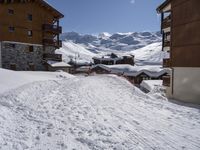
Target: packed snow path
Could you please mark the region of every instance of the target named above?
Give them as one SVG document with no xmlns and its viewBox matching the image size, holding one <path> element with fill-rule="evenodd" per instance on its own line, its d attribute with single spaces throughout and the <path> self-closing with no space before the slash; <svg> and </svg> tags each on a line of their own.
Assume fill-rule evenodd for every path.
<svg viewBox="0 0 200 150">
<path fill-rule="evenodd" d="M 175 104 L 163 100 L 159 100 L 144 94 L 125 80 L 114 76 L 94 76 L 92 77 L 78 77 L 56 81 L 45 81 L 31 83 L 16 89 L 0 95 L 0 149 L 7 150 L 20 150 L 24 149 L 33 150 L 85 150 L 89 149 L 96 150 L 108 149 L 123 150 L 139 150 L 164 149 L 166 150 L 175 149 L 179 150 L 184 149 L 196 150 L 200 149 L 200 109 L 193 108 Z"/>
</svg>

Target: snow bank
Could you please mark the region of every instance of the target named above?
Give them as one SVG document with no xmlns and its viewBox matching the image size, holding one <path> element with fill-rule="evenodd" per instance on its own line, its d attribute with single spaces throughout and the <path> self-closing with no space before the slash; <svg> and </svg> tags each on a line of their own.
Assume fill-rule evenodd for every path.
<svg viewBox="0 0 200 150">
<path fill-rule="evenodd" d="M 200 139 L 199 135 L 200 131 L 200 121 L 199 108 L 192 108 L 181 105 L 174 104 L 167 101 L 161 101 L 151 96 L 146 95 L 127 81 L 125 79 L 110 75 L 106 76 L 78 77 L 54 81 L 46 81 L 27 84 L 0 96 L 0 149 L 9 150 L 27 149 L 31 150 L 40 149 L 45 150 L 50 149 L 54 150 L 61 149 L 93 150 L 112 149 L 136 150 L 143 149 L 159 149 L 163 150 L 170 149 L 190 149 L 195 150 L 200 149 Z"/>
<path fill-rule="evenodd" d="M 26 72 L 20 71 L 22 72 L 8 70 L 0 68 L 0 93 L 2 93 L 8 90 L 13 89 L 28 83 L 36 81 L 51 80 L 57 80 L 63 78 L 69 78 L 73 77 L 73 76 L 63 72 L 35 72 L 29 71 L 31 72 Z"/>
<path fill-rule="evenodd" d="M 152 91 L 155 87 L 162 86 L 163 81 L 161 80 L 143 80 L 141 84 L 139 85 L 142 87 L 148 90 L 148 91 Z"/>
</svg>

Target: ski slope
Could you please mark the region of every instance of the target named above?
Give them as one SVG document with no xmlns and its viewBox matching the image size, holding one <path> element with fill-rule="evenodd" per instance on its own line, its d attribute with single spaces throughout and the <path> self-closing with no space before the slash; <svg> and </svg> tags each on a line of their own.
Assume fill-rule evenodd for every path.
<svg viewBox="0 0 200 150">
<path fill-rule="evenodd" d="M 68 62 L 72 59 L 73 60 L 77 59 L 75 60 L 79 61 L 86 62 L 91 62 L 93 57 L 97 55 L 96 54 L 91 52 L 84 47 L 83 45 L 74 43 L 70 41 L 63 41 L 63 47 L 55 51 L 57 52 L 55 53 L 62 54 L 63 58 L 63 61 Z"/>
<path fill-rule="evenodd" d="M 169 53 L 165 52 L 166 51 L 161 51 L 162 43 L 158 42 L 159 43 L 154 43 L 146 46 L 142 48 L 128 52 L 128 54 L 130 54 L 135 55 L 136 63 L 142 65 L 161 65 L 163 61 L 163 58 L 167 58 L 169 57 Z"/>
<path fill-rule="evenodd" d="M 40 149 L 45 150 L 64 150 L 68 149 L 79 150 L 100 150 L 105 149 L 126 150 L 149 150 L 153 149 L 166 150 L 183 149 L 200 150 L 200 139 L 199 135 L 200 131 L 200 108 L 194 108 L 176 104 L 156 98 L 150 95 L 145 94 L 124 79 L 113 75 L 102 75 L 100 76 L 78 77 L 67 78 L 59 80 L 38 81 L 30 82 L 0 95 L 0 149 L 7 150 L 19 150 L 23 149 L 34 150 Z"/>
<path fill-rule="evenodd" d="M 71 41 L 64 41 L 63 43 L 63 47 L 57 50 L 56 49 L 56 53 L 62 54 L 63 58 L 63 59 L 65 62 L 69 62 L 71 60 L 69 59 L 75 60 L 76 57 L 76 61 L 82 63 L 88 63 L 93 62 L 92 58 L 95 57 L 101 57 L 104 55 L 112 53 L 115 53 L 122 56 L 132 54 L 130 55 L 135 55 L 135 60 L 137 65 L 161 65 L 163 60 L 163 58 L 167 58 L 169 57 L 167 52 L 161 51 L 162 44 L 159 42 L 151 44 L 150 44 L 142 48 L 130 51 L 119 51 L 108 49 L 95 51 L 95 53 L 90 50 L 92 49 L 90 46 L 90 48 L 82 44 L 78 44 Z"/>
</svg>

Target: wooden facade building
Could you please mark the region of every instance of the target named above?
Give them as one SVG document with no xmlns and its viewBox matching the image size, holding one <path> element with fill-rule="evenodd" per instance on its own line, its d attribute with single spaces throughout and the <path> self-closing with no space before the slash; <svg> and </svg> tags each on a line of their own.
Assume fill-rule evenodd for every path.
<svg viewBox="0 0 200 150">
<path fill-rule="evenodd" d="M 112 53 L 108 55 L 106 55 L 104 56 L 100 58 L 101 57 L 94 57 L 93 60 L 95 65 L 100 64 L 108 65 L 123 64 L 128 64 L 133 65 L 135 64 L 134 60 L 134 56 L 133 55 L 119 56 L 113 53 Z"/>
<path fill-rule="evenodd" d="M 200 82 L 199 78 L 200 74 L 200 10 L 199 8 L 200 4 L 200 0 L 167 0 L 157 8 L 157 12 L 161 14 L 161 30 L 163 34 L 163 50 L 170 52 L 170 57 L 163 60 L 163 67 L 169 67 L 173 70 L 170 75 L 163 78 L 163 83 L 167 88 L 167 93 L 168 97 L 170 97 L 187 102 L 196 103 L 200 103 Z"/>
<path fill-rule="evenodd" d="M 0 0 L 0 62 L 0 66 L 7 69 L 24 70 L 45 70 L 48 60 L 55 61 L 62 61 L 62 56 L 54 53 L 55 49 L 62 47 L 62 42 L 60 41 L 59 36 L 62 32 L 62 28 L 59 24 L 59 20 L 65 16 L 43 0 Z"/>
</svg>

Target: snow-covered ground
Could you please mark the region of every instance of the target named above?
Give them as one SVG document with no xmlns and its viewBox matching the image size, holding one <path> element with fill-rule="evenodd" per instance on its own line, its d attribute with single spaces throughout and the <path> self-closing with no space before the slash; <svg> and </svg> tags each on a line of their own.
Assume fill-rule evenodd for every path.
<svg viewBox="0 0 200 150">
<path fill-rule="evenodd" d="M 59 80 L 53 76 L 51 80 L 45 81 L 41 81 L 27 82 L 23 85 L 19 83 L 23 80 L 15 81 L 13 84 L 21 85 L 12 90 L 0 94 L 0 149 L 7 150 L 19 150 L 23 149 L 34 150 L 67 150 L 85 150 L 89 149 L 96 150 L 108 149 L 123 150 L 161 149 L 166 150 L 178 149 L 200 150 L 200 108 L 187 107 L 181 104 L 177 104 L 155 98 L 154 96 L 145 94 L 124 79 L 113 75 L 106 75 L 83 77 L 73 77 L 66 75 L 68 77 Z M 14 79 L 13 77 L 26 79 L 29 73 L 13 72 L 8 74 L 6 70 L 1 70 L 0 74 L 1 84 L 4 79 L 8 81 L 7 77 Z M 37 78 L 41 77 L 37 74 Z M 5 84 L 0 88 L 4 88 Z"/>
<path fill-rule="evenodd" d="M 141 84 L 139 85 L 149 91 L 151 91 L 157 87 L 158 87 L 162 86 L 163 80 L 143 80 Z"/>
<path fill-rule="evenodd" d="M 8 90 L 16 88 L 25 84 L 27 84 L 36 81 L 53 80 L 58 80 L 60 79 L 73 77 L 73 76 L 64 72 L 44 72 L 26 71 L 22 71 L 18 72 L 9 70 L 3 69 L 0 68 L 0 93 L 2 93 Z"/>
</svg>

